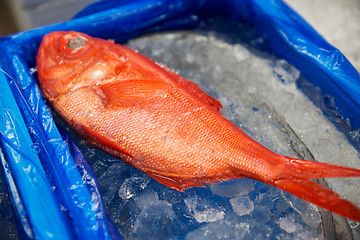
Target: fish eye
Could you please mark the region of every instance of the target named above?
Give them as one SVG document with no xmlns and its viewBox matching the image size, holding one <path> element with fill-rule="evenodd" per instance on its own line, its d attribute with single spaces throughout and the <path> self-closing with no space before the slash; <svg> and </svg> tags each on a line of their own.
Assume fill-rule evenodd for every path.
<svg viewBox="0 0 360 240">
<path fill-rule="evenodd" d="M 88 42 L 88 39 L 82 36 L 77 36 L 75 37 L 74 37 L 67 42 L 67 47 L 70 49 L 74 50 L 78 50 L 86 46 Z"/>
</svg>

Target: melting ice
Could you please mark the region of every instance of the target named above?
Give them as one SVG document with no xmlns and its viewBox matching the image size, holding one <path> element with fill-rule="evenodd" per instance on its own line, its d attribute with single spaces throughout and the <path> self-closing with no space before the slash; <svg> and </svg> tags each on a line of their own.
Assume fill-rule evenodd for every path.
<svg viewBox="0 0 360 240">
<path fill-rule="evenodd" d="M 253 138 L 271 150 L 292 157 L 298 157 L 348 166 L 359 167 L 359 153 L 349 142 L 349 137 L 340 132 L 324 115 L 322 111 L 304 93 L 318 90 L 304 79 L 296 69 L 285 61 L 238 43 L 230 42 L 220 34 L 209 32 L 177 32 L 153 35 L 133 40 L 128 43 L 130 47 L 160 63 L 164 63 L 184 77 L 200 85 L 207 93 L 220 100 L 224 107 L 223 114 Z M 220 183 L 204 188 L 190 188 L 181 193 L 162 185 L 141 172 L 99 151 L 83 146 L 83 150 L 98 177 L 108 213 L 125 239 L 308 239 L 324 239 L 324 232 L 329 230 L 323 227 L 318 209 L 312 205 L 278 189 L 249 179 L 242 179 Z M 360 184 L 359 180 L 337 179 L 327 182 L 331 187 L 342 195 L 360 206 L 360 200 L 357 195 Z"/>
</svg>

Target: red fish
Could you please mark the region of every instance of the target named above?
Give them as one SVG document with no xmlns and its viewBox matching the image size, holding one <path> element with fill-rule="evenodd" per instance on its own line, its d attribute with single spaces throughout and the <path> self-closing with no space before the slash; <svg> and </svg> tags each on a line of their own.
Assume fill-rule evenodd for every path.
<svg viewBox="0 0 360 240">
<path fill-rule="evenodd" d="M 100 149 L 139 169 L 166 186 L 181 191 L 189 187 L 200 186 L 227 180 L 246 177 L 272 185 L 319 206 L 353 220 L 360 222 L 360 209 L 334 192 L 309 179 L 332 177 L 360 177 L 360 170 L 352 168 L 291 158 L 274 153 L 253 140 L 220 114 L 221 103 L 204 92 L 195 84 L 181 77 L 163 66 L 157 64 L 129 48 L 116 44 L 112 41 L 95 38 L 76 32 L 53 32 L 44 37 L 37 56 L 37 68 L 39 81 L 43 91 L 53 107 L 61 116 L 77 133 Z"/>
</svg>

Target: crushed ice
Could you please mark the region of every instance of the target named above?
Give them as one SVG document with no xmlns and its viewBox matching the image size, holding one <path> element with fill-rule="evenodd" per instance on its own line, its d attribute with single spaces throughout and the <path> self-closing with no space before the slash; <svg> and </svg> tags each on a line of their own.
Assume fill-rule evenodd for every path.
<svg viewBox="0 0 360 240">
<path fill-rule="evenodd" d="M 200 223 L 205 222 L 215 222 L 222 219 L 223 218 L 225 214 L 222 207 L 212 207 L 206 199 L 201 199 L 197 196 L 193 196 L 195 197 L 189 197 L 184 200 L 186 206 L 187 206 L 188 210 L 192 216 L 196 219 L 196 221 Z"/>
</svg>

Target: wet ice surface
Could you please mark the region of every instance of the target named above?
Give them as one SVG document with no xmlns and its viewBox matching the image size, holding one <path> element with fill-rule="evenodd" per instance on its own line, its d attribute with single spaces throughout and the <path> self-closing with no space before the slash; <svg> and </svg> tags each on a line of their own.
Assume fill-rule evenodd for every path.
<svg viewBox="0 0 360 240">
<path fill-rule="evenodd" d="M 266 239 L 270 238 L 289 239 L 323 239 L 319 215 L 315 208 L 311 205 L 277 189 L 248 179 L 244 179 L 218 184 L 208 188 L 191 188 L 182 193 L 168 188 L 151 179 L 146 175 L 97 151 L 96 155 L 98 160 L 93 164 L 94 171 L 100 174 L 99 179 L 105 203 L 109 214 L 123 235 L 125 239 Z M 230 194 L 229 189 L 234 192 Z"/>
<path fill-rule="evenodd" d="M 253 138 L 273 151 L 292 157 L 314 158 L 320 161 L 356 167 L 360 165 L 358 152 L 349 142 L 347 137 L 342 133 L 326 118 L 318 107 L 306 97 L 300 87 L 314 94 L 320 92 L 299 76 L 299 72 L 285 61 L 239 44 L 229 44 L 220 33 L 180 32 L 159 34 L 130 41 L 128 45 L 132 48 L 160 63 L 164 63 L 184 77 L 200 85 L 202 89 L 222 102 L 224 115 Z M 141 172 L 124 164 L 118 160 L 86 146 L 81 146 L 98 177 L 108 213 L 126 239 L 289 239 L 324 239 L 324 233 L 319 212 L 316 207 L 276 188 L 248 179 L 241 179 L 212 185 L 205 188 L 190 188 L 181 193 L 162 185 Z M 330 186 L 348 199 L 360 206 L 358 180 L 345 180 L 337 179 L 330 182 Z"/>
</svg>

